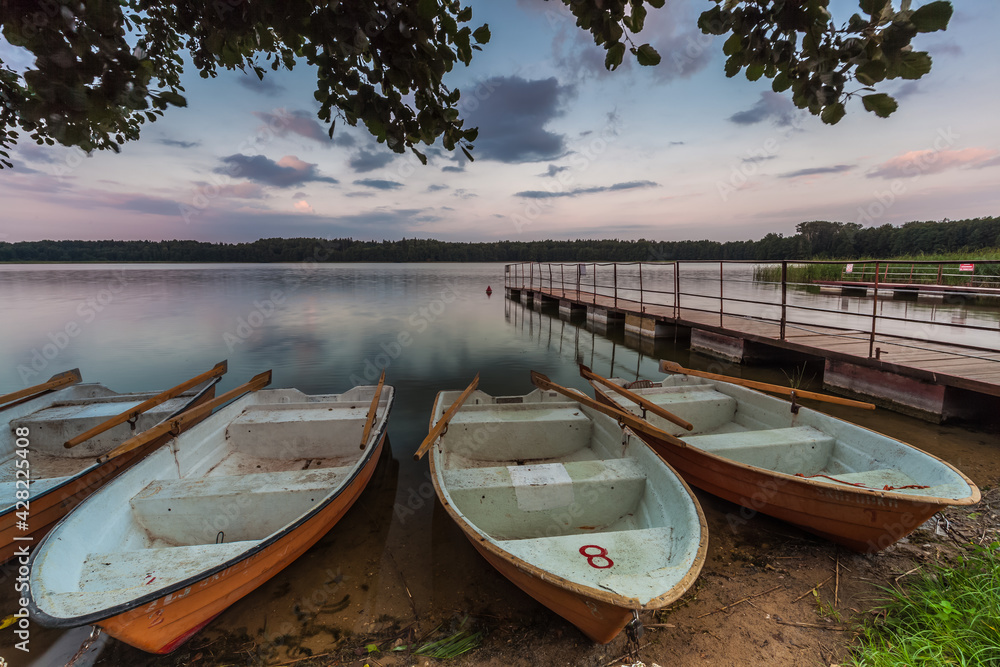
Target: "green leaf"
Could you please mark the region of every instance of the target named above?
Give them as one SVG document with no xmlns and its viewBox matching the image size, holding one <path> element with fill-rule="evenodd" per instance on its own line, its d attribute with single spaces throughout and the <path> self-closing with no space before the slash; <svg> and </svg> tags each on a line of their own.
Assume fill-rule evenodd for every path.
<svg viewBox="0 0 1000 667">
<path fill-rule="evenodd" d="M 647 0 L 648 4 L 653 7 L 659 9 L 663 7 L 665 3 L 665 0 Z"/>
<path fill-rule="evenodd" d="M 187 105 L 186 99 L 182 96 L 172 91 L 164 91 L 159 94 L 159 98 L 166 103 L 179 107 L 186 107 Z"/>
<path fill-rule="evenodd" d="M 843 118 L 846 113 L 845 107 L 842 103 L 839 102 L 826 106 L 821 113 L 821 119 L 823 123 L 833 125 Z"/>
<path fill-rule="evenodd" d="M 637 48 L 636 54 L 638 62 L 641 66 L 654 66 L 660 63 L 661 57 L 659 53 L 649 44 L 644 44 Z"/>
<path fill-rule="evenodd" d="M 488 24 L 485 24 L 479 28 L 472 33 L 474 38 L 479 44 L 483 44 L 487 43 L 491 39 L 491 35 Z"/>
<path fill-rule="evenodd" d="M 870 94 L 861 97 L 865 109 L 873 113 L 882 118 L 886 118 L 897 109 L 898 105 L 892 97 L 886 94 Z"/>
<path fill-rule="evenodd" d="M 605 65 L 606 69 L 613 71 L 622 63 L 625 51 L 625 45 L 619 42 L 612 45 L 608 48 L 605 60 Z"/>
<path fill-rule="evenodd" d="M 439 8 L 437 0 L 419 0 L 417 8 L 418 14 L 422 19 L 429 20 L 435 17 L 438 13 Z"/>
<path fill-rule="evenodd" d="M 953 8 L 951 2 L 944 0 L 937 0 L 919 8 L 911 15 L 910 20 L 916 28 L 918 32 L 932 32 L 946 29 L 953 12 Z"/>
<path fill-rule="evenodd" d="M 365 647 L 368 653 L 372 653 L 379 652 L 379 647 L 375 644 L 367 644 Z"/>
<path fill-rule="evenodd" d="M 895 67 L 897 75 L 904 79 L 919 79 L 931 70 L 931 57 L 925 52 L 910 52 L 902 55 Z"/>
<path fill-rule="evenodd" d="M 881 14 L 889 0 L 860 0 L 859 3 L 860 8 L 867 14 L 877 16 Z"/>
<path fill-rule="evenodd" d="M 772 90 L 775 92 L 782 92 L 786 90 L 792 85 L 792 81 L 786 72 L 782 71 L 775 76 L 772 85 Z"/>
<path fill-rule="evenodd" d="M 886 68 L 883 62 L 874 60 L 870 60 L 857 68 L 855 72 L 855 78 L 861 83 L 866 86 L 870 86 L 885 79 L 886 73 Z"/>
<path fill-rule="evenodd" d="M 728 56 L 734 55 L 742 50 L 742 37 L 737 31 L 726 40 L 723 46 L 723 53 Z"/>
<path fill-rule="evenodd" d="M 747 67 L 746 72 L 746 76 L 749 81 L 758 81 L 764 73 L 765 65 L 760 63 L 755 63 Z"/>
</svg>

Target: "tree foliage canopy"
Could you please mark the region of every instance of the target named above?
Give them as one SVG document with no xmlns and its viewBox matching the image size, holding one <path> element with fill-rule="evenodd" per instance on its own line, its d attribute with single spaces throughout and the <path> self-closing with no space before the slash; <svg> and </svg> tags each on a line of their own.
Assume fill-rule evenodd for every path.
<svg viewBox="0 0 1000 667">
<path fill-rule="evenodd" d="M 0 61 L 0 167 L 10 167 L 7 151 L 22 132 L 38 143 L 77 146 L 87 151 L 111 149 L 138 137 L 143 123 L 155 121 L 170 106 L 186 105 L 180 78 L 185 53 L 203 77 L 215 77 L 219 68 L 252 71 L 263 79 L 267 69 L 290 68 L 303 63 L 316 67 L 319 119 L 330 124 L 331 137 L 336 117 L 353 126 L 361 122 L 376 139 L 398 153 L 410 149 L 423 159 L 417 146 L 441 139 L 446 150 L 462 149 L 468 155 L 477 130 L 465 127 L 459 111 L 460 90 L 448 88 L 443 78 L 458 63 L 466 64 L 491 37 L 488 25 L 471 27 L 472 11 L 459 0 L 358 0 L 317 3 L 303 0 L 183 0 L 174 4 L 157 0 L 0 0 L 0 26 L 6 41 L 33 54 L 34 64 L 21 73 Z M 896 109 L 896 101 L 873 88 L 888 78 L 917 79 L 931 70 L 929 54 L 912 50 L 910 42 L 918 33 L 945 29 L 953 11 L 949 0 L 936 0 L 913 10 L 910 0 L 894 0 L 859 0 L 861 12 L 838 25 L 828 10 L 829 0 L 708 0 L 716 5 L 702 14 L 697 25 L 707 34 L 725 35 L 726 75 L 734 76 L 743 69 L 748 79 L 771 78 L 775 92 L 791 89 L 794 103 L 832 124 L 844 117 L 846 100 L 860 92 L 864 108 L 884 118 Z M 632 37 L 643 30 L 649 8 L 661 8 L 666 0 L 561 0 L 606 53 L 605 67 L 615 70 L 630 51 L 640 65 L 657 65 L 661 57 L 650 44 L 636 45 Z M 862 87 L 848 91 L 851 81 Z"/>
</svg>

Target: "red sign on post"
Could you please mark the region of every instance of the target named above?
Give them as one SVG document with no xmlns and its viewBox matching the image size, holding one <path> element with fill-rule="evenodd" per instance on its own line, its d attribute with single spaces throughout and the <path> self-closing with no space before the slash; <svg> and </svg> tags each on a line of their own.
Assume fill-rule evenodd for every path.
<svg viewBox="0 0 1000 667">
<path fill-rule="evenodd" d="M 959 271 L 964 272 L 974 272 L 974 263 L 962 263 L 959 267 Z"/>
</svg>

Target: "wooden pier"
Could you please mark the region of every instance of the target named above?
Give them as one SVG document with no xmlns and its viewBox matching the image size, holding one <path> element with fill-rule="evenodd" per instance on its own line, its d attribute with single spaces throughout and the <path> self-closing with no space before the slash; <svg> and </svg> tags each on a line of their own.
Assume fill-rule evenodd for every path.
<svg viewBox="0 0 1000 667">
<path fill-rule="evenodd" d="M 869 325 L 863 328 L 818 324 L 822 317 L 838 315 L 837 311 L 803 305 L 788 297 L 791 291 L 808 287 L 787 282 L 787 266 L 782 266 L 782 282 L 771 286 L 774 293 L 780 293 L 780 301 L 758 300 L 726 295 L 727 264 L 732 274 L 734 262 L 667 263 L 563 264 L 520 264 L 507 266 L 506 297 L 530 304 L 533 308 L 557 307 L 562 318 L 585 317 L 599 327 L 624 327 L 626 334 L 645 339 L 670 338 L 688 340 L 693 351 L 737 363 L 823 361 L 826 389 L 873 401 L 885 407 L 936 422 L 960 419 L 995 421 L 1000 399 L 1000 308 L 992 326 L 965 322 L 934 322 L 879 313 L 877 291 L 869 297 L 873 302 Z M 906 335 L 892 335 L 879 330 L 889 325 L 908 330 Z M 718 286 L 706 284 L 705 274 L 715 274 Z M 979 344 L 963 344 L 957 341 L 974 336 Z M 718 308 L 706 308 L 705 301 L 714 299 Z"/>
</svg>

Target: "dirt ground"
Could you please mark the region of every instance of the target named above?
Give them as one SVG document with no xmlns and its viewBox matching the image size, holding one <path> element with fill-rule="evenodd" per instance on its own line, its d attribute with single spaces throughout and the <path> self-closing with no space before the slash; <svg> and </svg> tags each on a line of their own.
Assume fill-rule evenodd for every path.
<svg viewBox="0 0 1000 667">
<path fill-rule="evenodd" d="M 968 542 L 985 543 L 1000 539 L 1000 488 L 990 488 L 976 507 L 946 510 L 895 546 L 875 555 L 858 555 L 761 514 L 741 523 L 737 506 L 697 491 L 709 522 L 710 544 L 707 562 L 694 588 L 667 610 L 642 616 L 646 629 L 637 654 L 624 633 L 606 646 L 594 645 L 569 624 L 529 598 L 485 565 L 438 508 L 430 532 L 440 550 L 438 559 L 424 562 L 407 550 L 406 541 L 426 531 L 427 526 L 415 526 L 412 533 L 392 534 L 402 523 L 397 504 L 394 521 L 380 522 L 379 501 L 356 513 L 344 530 L 356 531 L 366 524 L 374 536 L 385 539 L 385 554 L 351 554 L 365 565 L 357 572 L 326 567 L 325 582 L 303 574 L 346 548 L 342 533 L 329 536 L 305 556 L 305 570 L 277 577 L 252 595 L 250 602 L 228 612 L 172 655 L 154 658 L 111 640 L 93 665 L 184 665 L 295 665 L 300 667 L 342 665 L 378 667 L 445 664 L 487 667 L 557 665 L 604 667 L 615 665 L 756 665 L 836 665 L 849 656 L 854 623 L 874 619 L 880 587 L 897 585 L 934 563 L 953 563 Z M 479 647 L 447 662 L 391 649 L 414 645 L 449 635 L 466 618 L 464 627 L 484 632 Z M 293 623 L 281 629 L 270 628 L 292 602 Z M 435 569 L 429 588 L 422 588 L 428 566 Z M 354 588 L 349 582 L 366 578 L 377 579 Z"/>
</svg>

